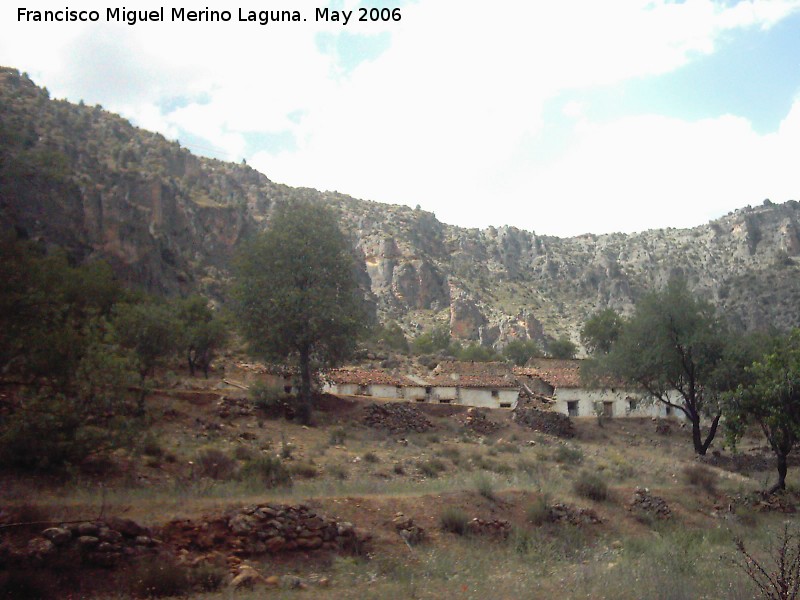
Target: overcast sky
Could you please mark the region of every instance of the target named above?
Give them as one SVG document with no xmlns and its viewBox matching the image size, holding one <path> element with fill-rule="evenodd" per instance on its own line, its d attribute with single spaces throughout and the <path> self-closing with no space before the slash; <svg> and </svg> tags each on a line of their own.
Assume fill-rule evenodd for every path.
<svg viewBox="0 0 800 600">
<path fill-rule="evenodd" d="M 58 2 L 34 1 L 24 6 L 35 10 L 97 9 L 101 18 L 99 23 L 20 23 L 16 4 L 0 8 L 0 64 L 25 71 L 54 97 L 102 105 L 146 129 L 157 130 L 197 153 L 252 165 L 276 182 L 342 192 L 365 199 L 423 207 L 447 223 L 471 227 L 510 224 L 542 234 L 571 235 L 698 225 L 744 205 L 800 198 L 800 0 L 734 1 L 689 0 L 519 1 L 410 0 L 398 2 L 298 2 L 164 4 L 167 23 L 106 23 L 106 5 L 91 1 Z M 305 22 L 260 24 L 238 22 L 238 10 L 298 9 Z M 169 21 L 171 8 L 231 10 L 229 23 L 177 23 Z M 358 6 L 400 7 L 400 22 L 356 23 Z M 349 24 L 315 22 L 316 7 L 355 11 Z M 162 5 L 136 2 L 136 9 L 158 9 Z"/>
</svg>

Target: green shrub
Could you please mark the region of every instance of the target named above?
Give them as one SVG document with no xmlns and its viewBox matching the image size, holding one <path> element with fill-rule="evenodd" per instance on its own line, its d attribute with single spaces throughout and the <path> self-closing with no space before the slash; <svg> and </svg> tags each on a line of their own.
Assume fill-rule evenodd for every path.
<svg viewBox="0 0 800 600">
<path fill-rule="evenodd" d="M 325 468 L 328 474 L 335 478 L 343 481 L 349 477 L 347 469 L 340 465 L 329 465 Z"/>
<path fill-rule="evenodd" d="M 272 488 L 282 486 L 292 486 L 292 481 L 291 474 L 280 459 L 274 456 L 261 456 L 245 464 L 240 471 L 240 479 L 246 479 L 259 478 L 267 488 Z"/>
<path fill-rule="evenodd" d="M 156 458 L 161 458 L 164 454 L 165 451 L 158 438 L 152 431 L 148 431 L 143 440 L 142 445 L 142 451 L 144 455 Z"/>
<path fill-rule="evenodd" d="M 227 576 L 227 570 L 220 566 L 207 563 L 200 563 L 191 573 L 190 577 L 192 585 L 200 591 L 205 592 L 214 592 L 219 590 L 222 586 Z"/>
<path fill-rule="evenodd" d="M 398 463 L 393 466 L 393 472 L 398 475 L 403 475 L 405 474 L 405 470 L 404 466 L 400 463 Z"/>
<path fill-rule="evenodd" d="M 364 454 L 363 459 L 365 462 L 374 464 L 380 462 L 379 458 L 375 453 L 371 451 Z"/>
<path fill-rule="evenodd" d="M 435 478 L 439 476 L 439 474 L 447 470 L 447 468 L 444 462 L 438 459 L 433 458 L 426 461 L 421 461 L 416 464 L 422 474 L 428 477 Z"/>
<path fill-rule="evenodd" d="M 459 535 L 465 535 L 469 518 L 464 511 L 456 507 L 447 507 L 441 512 L 439 522 L 442 530 Z"/>
<path fill-rule="evenodd" d="M 490 477 L 482 473 L 475 478 L 475 487 L 479 494 L 486 499 L 494 501 L 496 497 L 494 489 L 494 483 Z"/>
<path fill-rule="evenodd" d="M 542 495 L 535 500 L 528 508 L 526 512 L 526 519 L 532 524 L 538 526 L 551 521 L 552 516 L 549 497 L 546 495 Z"/>
<path fill-rule="evenodd" d="M 207 477 L 218 480 L 227 480 L 236 477 L 237 464 L 235 460 L 220 450 L 215 448 L 205 448 L 198 452 L 195 458 L 196 471 L 197 475 Z"/>
<path fill-rule="evenodd" d="M 264 382 L 257 382 L 250 387 L 250 397 L 256 409 L 260 410 L 268 417 L 277 418 L 285 415 L 288 398 L 282 387 L 272 384 L 268 384 Z"/>
<path fill-rule="evenodd" d="M 584 498 L 599 502 L 605 501 L 608 497 L 608 487 L 606 482 L 599 475 L 586 471 L 582 471 L 574 483 L 573 488 L 576 494 Z"/>
<path fill-rule="evenodd" d="M 329 438 L 329 445 L 333 446 L 338 445 L 343 445 L 347 437 L 347 433 L 345 429 L 341 428 L 331 430 Z"/>
<path fill-rule="evenodd" d="M 683 478 L 686 483 L 696 488 L 704 490 L 710 494 L 715 494 L 719 477 L 716 472 L 703 465 L 694 464 L 686 466 L 683 470 Z"/>
<path fill-rule="evenodd" d="M 553 455 L 554 460 L 561 464 L 579 465 L 583 460 L 583 454 L 580 449 L 565 445 L 561 445 L 556 450 Z"/>
<path fill-rule="evenodd" d="M 191 591 L 192 583 L 187 568 L 161 556 L 150 558 L 138 564 L 132 574 L 132 591 L 137 597 L 156 598 L 178 596 L 186 596 Z"/>
<path fill-rule="evenodd" d="M 298 462 L 291 465 L 289 469 L 291 475 L 301 477 L 307 479 L 312 479 L 318 476 L 319 474 L 317 467 L 311 463 L 305 462 Z"/>
<path fill-rule="evenodd" d="M 498 443 L 495 447 L 498 452 L 517 454 L 521 452 L 518 445 L 506 442 L 501 442 L 503 443 Z"/>
</svg>

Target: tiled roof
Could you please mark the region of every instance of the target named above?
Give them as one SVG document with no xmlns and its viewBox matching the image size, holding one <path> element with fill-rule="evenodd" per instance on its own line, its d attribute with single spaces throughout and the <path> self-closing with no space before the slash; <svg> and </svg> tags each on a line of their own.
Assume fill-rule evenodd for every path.
<svg viewBox="0 0 800 600">
<path fill-rule="evenodd" d="M 536 377 L 555 388 L 577 388 L 582 387 L 580 373 L 581 360 L 577 359 L 561 359 L 535 358 L 530 360 L 526 367 L 518 367 L 514 369 L 515 374 L 531 377 Z"/>
<path fill-rule="evenodd" d="M 484 363 L 478 362 L 444 361 L 438 365 L 434 371 L 433 376 L 428 378 L 428 384 L 436 386 L 484 387 L 499 388 L 517 388 L 518 386 L 515 375 L 507 364 L 495 362 Z"/>
<path fill-rule="evenodd" d="M 375 384 L 380 385 L 399 386 L 418 385 L 403 376 L 398 376 L 379 370 L 349 369 L 333 369 L 323 373 L 323 378 L 334 384 L 345 384 L 368 385 Z"/>
</svg>

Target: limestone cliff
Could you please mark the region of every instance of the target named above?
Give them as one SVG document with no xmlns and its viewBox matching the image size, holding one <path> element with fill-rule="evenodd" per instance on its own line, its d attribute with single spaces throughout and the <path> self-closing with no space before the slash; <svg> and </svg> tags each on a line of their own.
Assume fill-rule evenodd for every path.
<svg viewBox="0 0 800 600">
<path fill-rule="evenodd" d="M 628 313 L 643 292 L 663 285 L 674 273 L 685 276 L 694 290 L 716 303 L 736 323 L 745 327 L 800 326 L 800 227 L 800 204 L 794 201 L 744 208 L 708 224 L 685 230 L 656 230 L 635 234 L 587 235 L 571 238 L 544 236 L 508 226 L 466 230 L 441 223 L 428 211 L 353 199 L 345 195 L 279 185 L 249 167 L 198 157 L 159 135 L 139 129 L 103 109 L 51 100 L 46 92 L 12 69 L 0 69 L 0 226 L 68 250 L 76 260 L 107 259 L 123 279 L 161 293 L 184 293 L 194 288 L 224 301 L 229 262 L 240 242 L 267 225 L 273 204 L 300 196 L 329 205 L 341 213 L 342 227 L 351 237 L 363 284 L 379 318 L 398 321 L 410 336 L 437 323 L 449 325 L 453 337 L 501 347 L 511 338 L 549 339 L 566 333 L 575 340 L 584 318 L 606 305 Z"/>
</svg>

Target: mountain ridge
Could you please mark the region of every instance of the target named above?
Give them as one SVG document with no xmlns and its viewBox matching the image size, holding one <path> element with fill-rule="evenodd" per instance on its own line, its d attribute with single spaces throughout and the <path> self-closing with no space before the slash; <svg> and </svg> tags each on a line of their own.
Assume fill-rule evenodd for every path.
<svg viewBox="0 0 800 600">
<path fill-rule="evenodd" d="M 447 324 L 454 338 L 499 347 L 516 338 L 533 338 L 543 343 L 565 334 L 577 342 L 580 326 L 593 311 L 609 306 L 628 314 L 643 293 L 659 287 L 675 274 L 685 277 L 694 291 L 716 304 L 736 326 L 746 328 L 800 326 L 800 204 L 795 201 L 744 208 L 694 228 L 648 230 L 636 233 L 588 234 L 563 239 L 508 226 L 468 229 L 441 223 L 431 211 L 356 199 L 344 194 L 280 185 L 250 167 L 197 156 L 160 135 L 137 128 L 124 119 L 102 109 L 50 99 L 48 92 L 14 69 L 0 67 L 0 226 L 67 250 L 77 261 L 105 258 L 122 279 L 164 294 L 181 294 L 196 290 L 223 301 L 230 260 L 241 242 L 266 226 L 275 203 L 299 197 L 328 204 L 341 213 L 343 229 L 350 235 L 362 283 L 381 321 L 397 321 L 410 337 L 439 324 Z"/>
</svg>

